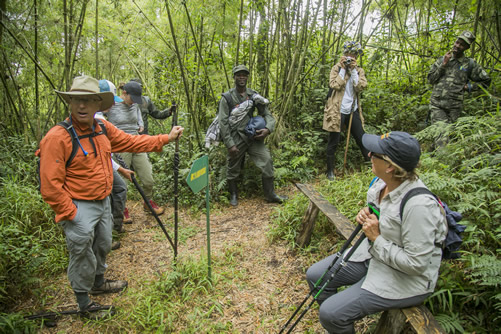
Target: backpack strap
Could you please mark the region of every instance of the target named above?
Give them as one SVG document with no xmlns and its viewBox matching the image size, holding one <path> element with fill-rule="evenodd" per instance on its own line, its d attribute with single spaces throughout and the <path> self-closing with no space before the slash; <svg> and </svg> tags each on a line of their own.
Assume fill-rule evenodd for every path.
<svg viewBox="0 0 501 334">
<path fill-rule="evenodd" d="M 222 96 L 226 101 L 228 105 L 230 112 L 232 111 L 235 106 L 235 104 L 232 98 L 230 93 L 228 92 L 224 92 L 226 93 L 222 93 Z"/>
<path fill-rule="evenodd" d="M 405 194 L 401 202 L 399 211 L 400 213 L 400 218 L 402 221 L 403 217 L 403 210 L 405 205 L 408 201 L 410 199 L 415 196 L 425 194 L 433 196 L 438 202 L 439 204 L 441 203 L 437 196 L 432 192 L 428 189 L 424 187 L 418 187 L 412 189 Z"/>
<path fill-rule="evenodd" d="M 104 134 L 108 138 L 107 131 L 105 124 L 100 119 L 96 119 L 97 123 L 101 126 L 101 131 L 97 132 L 93 132 L 90 134 L 79 136 L 77 137 L 74 129 L 72 124 L 71 124 L 66 120 L 59 122 L 58 125 L 66 129 L 70 136 L 72 140 L 72 150 L 70 156 L 65 165 L 67 169 L 75 157 L 77 152 L 80 145 L 78 140 L 85 138 L 89 138 L 95 150 L 94 144 L 92 140 L 93 137 Z"/>
<path fill-rule="evenodd" d="M 72 126 L 67 120 L 66 120 L 59 122 L 58 125 L 64 128 L 68 133 L 69 134 L 72 141 L 72 150 L 70 156 L 65 165 L 67 169 L 68 168 L 77 152 L 78 148 L 78 141 L 75 132 L 71 130 Z"/>
<path fill-rule="evenodd" d="M 379 180 L 379 177 L 375 176 L 371 181 L 369 185 L 369 188 L 371 188 L 374 183 L 378 180 Z"/>
</svg>

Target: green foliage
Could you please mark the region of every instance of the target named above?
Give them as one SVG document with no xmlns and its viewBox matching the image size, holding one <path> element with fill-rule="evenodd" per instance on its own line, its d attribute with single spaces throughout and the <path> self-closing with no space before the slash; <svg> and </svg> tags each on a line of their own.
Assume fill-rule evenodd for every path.
<svg viewBox="0 0 501 334">
<path fill-rule="evenodd" d="M 166 272 L 157 275 L 155 280 L 146 283 L 138 290 L 129 290 L 129 297 L 134 309 L 133 313 L 117 315 L 123 319 L 119 323 L 123 330 L 135 329 L 139 332 L 169 332 L 174 330 L 186 333 L 203 333 L 231 332 L 232 324 L 214 321 L 212 314 L 223 314 L 223 306 L 219 300 L 224 296 L 214 288 L 215 285 L 224 284 L 225 277 L 218 274 L 212 274 L 212 282 L 207 277 L 207 258 L 201 255 L 200 259 L 190 257 L 181 259 Z M 215 266 L 226 266 L 228 271 L 235 265 L 231 260 L 234 255 L 234 250 L 229 249 L 226 257 L 212 259 Z M 235 278 L 231 274 L 229 278 Z"/>
<path fill-rule="evenodd" d="M 0 332 L 6 334 L 27 334 L 36 333 L 37 329 L 35 325 L 32 321 L 25 320 L 22 315 L 18 314 L 4 314 L 0 313 Z"/>
<path fill-rule="evenodd" d="M 38 293 L 37 288 L 40 277 L 58 272 L 65 268 L 67 262 L 64 238 L 59 227 L 55 224 L 52 211 L 43 201 L 39 192 L 33 183 L 36 164 L 34 160 L 33 152 L 30 145 L 18 145 L 7 148 L 0 145 L 0 151 L 4 158 L 2 168 L 6 176 L 0 179 L 0 310 L 6 310 L 14 299 L 29 292 Z M 18 164 L 23 168 L 24 172 L 19 174 L 13 172 Z M 11 138 L 9 145 L 16 138 Z M 25 161 L 25 157 L 31 157 Z"/>
</svg>

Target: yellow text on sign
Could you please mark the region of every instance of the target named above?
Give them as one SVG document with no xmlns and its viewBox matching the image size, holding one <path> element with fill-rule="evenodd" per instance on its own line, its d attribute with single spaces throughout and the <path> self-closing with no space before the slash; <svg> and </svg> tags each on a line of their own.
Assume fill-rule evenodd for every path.
<svg viewBox="0 0 501 334">
<path fill-rule="evenodd" d="M 191 179 L 189 180 L 193 181 L 193 180 L 198 178 L 205 174 L 206 174 L 206 167 L 203 168 L 199 170 L 194 173 L 191 174 Z"/>
</svg>

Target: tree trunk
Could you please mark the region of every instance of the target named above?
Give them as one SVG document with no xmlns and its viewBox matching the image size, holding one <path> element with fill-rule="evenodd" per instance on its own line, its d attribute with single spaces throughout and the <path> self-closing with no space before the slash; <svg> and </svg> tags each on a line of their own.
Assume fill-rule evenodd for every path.
<svg viewBox="0 0 501 334">
<path fill-rule="evenodd" d="M 240 47 L 240 37 L 242 28 L 243 16 L 243 4 L 244 0 L 241 0 L 240 7 L 239 23 L 237 39 L 236 53 L 235 57 L 235 61 L 234 66 L 238 65 L 240 63 L 239 59 Z"/>
<path fill-rule="evenodd" d="M 477 32 L 479 19 L 481 10 L 482 0 L 477 0 L 477 5 L 475 18 L 474 25 L 473 33 L 478 39 Z M 471 58 L 473 58 L 475 57 L 476 47 L 476 43 L 472 43 L 474 44 L 471 47 Z"/>
</svg>

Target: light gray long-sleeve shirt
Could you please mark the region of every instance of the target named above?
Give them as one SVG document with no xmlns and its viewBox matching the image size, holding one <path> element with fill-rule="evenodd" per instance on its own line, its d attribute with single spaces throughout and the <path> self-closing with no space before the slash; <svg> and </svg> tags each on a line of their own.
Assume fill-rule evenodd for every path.
<svg viewBox="0 0 501 334">
<path fill-rule="evenodd" d="M 137 135 L 138 133 L 139 127 L 143 127 L 144 125 L 141 114 L 141 110 L 137 104 L 128 105 L 123 102 L 122 103 L 118 103 L 111 107 L 111 108 L 107 114 L 108 121 L 115 125 L 117 128 L 129 134 Z"/>
<path fill-rule="evenodd" d="M 379 206 L 380 212 L 379 224 L 381 233 L 372 244 L 365 239 L 349 261 L 361 261 L 371 258 L 367 274 L 362 288 L 384 298 L 393 299 L 401 299 L 433 292 L 438 278 L 442 253 L 442 249 L 438 245 L 445 239 L 447 232 L 447 225 L 442 208 L 431 195 L 421 195 L 413 197 L 406 203 L 402 219 L 400 219 L 400 204 L 405 194 L 413 188 L 426 186 L 421 180 L 403 182 L 400 186 L 392 191 L 380 201 L 380 194 L 386 183 L 379 178 L 367 192 L 367 201 L 372 202 Z"/>
</svg>

